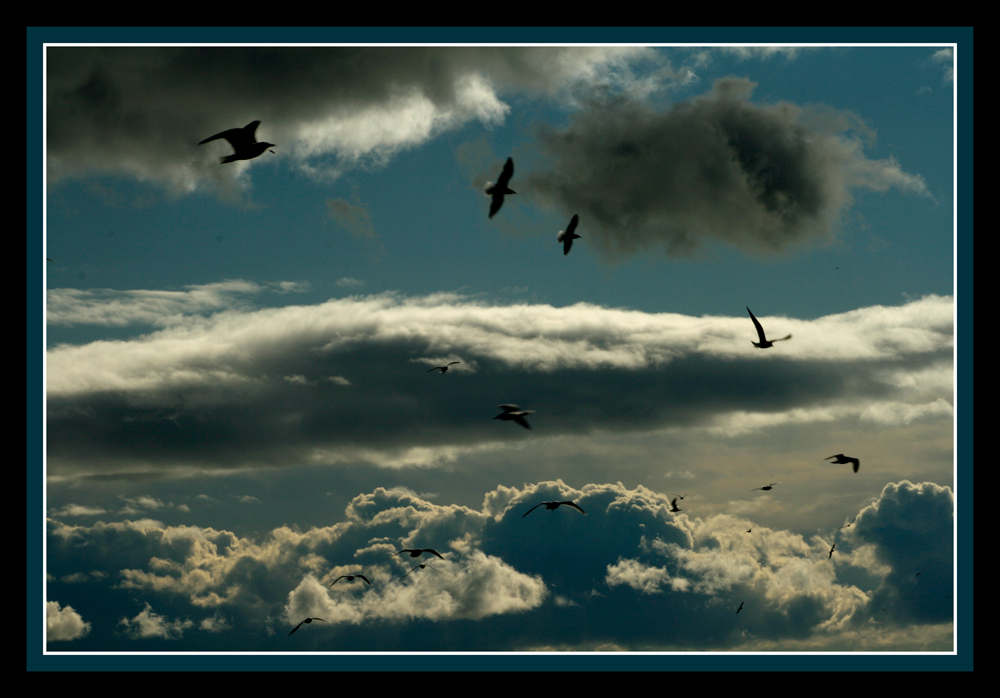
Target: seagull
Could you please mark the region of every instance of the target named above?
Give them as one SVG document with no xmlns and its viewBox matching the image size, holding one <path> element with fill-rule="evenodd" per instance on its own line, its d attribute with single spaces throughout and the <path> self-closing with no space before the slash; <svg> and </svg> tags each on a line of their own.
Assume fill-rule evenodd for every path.
<svg viewBox="0 0 1000 698">
<path fill-rule="evenodd" d="M 492 219 L 502 206 L 505 194 L 517 194 L 507 186 L 513 174 L 514 166 L 512 158 L 508 157 L 501 173 L 496 183 L 488 182 L 483 192 L 492 198 L 490 207 L 489 218 Z"/>
<path fill-rule="evenodd" d="M 443 560 L 444 558 L 436 551 L 432 549 L 403 549 L 394 555 L 400 555 L 404 553 L 408 553 L 412 557 L 419 557 L 422 553 L 427 552 L 432 554 L 438 557 Z"/>
<path fill-rule="evenodd" d="M 449 369 L 450 366 L 456 364 L 462 363 L 458 361 L 454 361 L 444 366 L 436 367 L 428 370 L 427 372 L 438 371 L 442 374 L 446 373 Z"/>
<path fill-rule="evenodd" d="M 848 527 L 849 527 L 856 521 L 857 517 L 857 516 L 850 522 L 839 528 L 841 528 L 842 529 Z"/>
<path fill-rule="evenodd" d="M 493 418 L 508 421 L 514 421 L 529 430 L 532 428 L 525 418 L 525 416 L 534 412 L 534 410 L 522 410 L 518 405 L 512 404 L 502 404 L 497 406 L 505 411 Z"/>
<path fill-rule="evenodd" d="M 350 582 L 357 578 L 364 580 L 367 584 L 372 585 L 368 578 L 363 575 L 359 574 L 354 575 L 343 575 L 339 577 L 331 583 L 331 587 L 338 581 L 341 579 L 345 579 Z"/>
<path fill-rule="evenodd" d="M 408 575 L 417 569 L 423 569 L 427 568 L 440 572 L 434 568 L 426 564 L 419 564 L 411 569 L 404 577 Z"/>
<path fill-rule="evenodd" d="M 834 543 L 829 552 L 828 560 L 832 558 L 832 554 L 834 551 L 835 546 L 836 544 Z"/>
<path fill-rule="evenodd" d="M 234 128 L 221 132 L 202 141 L 198 145 L 222 138 L 228 141 L 235 151 L 232 155 L 220 158 L 220 163 L 229 163 L 239 160 L 249 160 L 257 157 L 276 144 L 256 141 L 255 132 L 260 123 L 259 119 L 250 123 L 242 128 Z"/>
<path fill-rule="evenodd" d="M 315 620 L 323 621 L 324 622 L 328 622 L 323 619 L 319 618 L 306 618 L 296 626 L 289 634 L 290 635 L 297 631 L 303 624 L 308 624 Z"/>
<path fill-rule="evenodd" d="M 744 603 L 742 600 L 740 606 L 738 609 L 736 613 L 737 614 L 741 611 L 744 605 Z"/>
<path fill-rule="evenodd" d="M 760 340 L 760 342 L 751 342 L 755 347 L 763 349 L 768 348 L 773 346 L 773 342 L 786 340 L 792 338 L 791 334 L 779 339 L 771 340 L 770 341 L 766 339 L 764 331 L 761 325 L 747 306 L 748 311 L 756 329 Z"/>
<path fill-rule="evenodd" d="M 745 532 L 746 533 L 750 533 L 752 531 L 752 527 Z"/>
<path fill-rule="evenodd" d="M 545 505 L 546 509 L 550 510 L 554 510 L 563 505 L 569 506 L 577 510 L 586 515 L 586 512 L 580 507 L 572 501 L 552 501 L 548 502 L 543 502 L 536 505 L 527 511 L 521 518 L 525 517 L 535 509 L 540 506 Z"/>
<path fill-rule="evenodd" d="M 564 255 L 568 255 L 573 243 L 573 240 L 582 237 L 574 233 L 579 220 L 578 214 L 574 214 L 565 232 L 561 230 L 557 235 L 557 241 L 562 242 L 564 247 Z"/>
<path fill-rule="evenodd" d="M 684 500 L 684 498 L 688 495 L 686 494 L 684 495 L 677 495 L 677 496 L 680 500 Z"/>
<path fill-rule="evenodd" d="M 773 485 L 780 484 L 782 484 L 777 482 L 775 483 L 770 483 L 769 485 L 756 488 L 750 491 L 761 490 L 771 490 L 773 487 Z"/>
<path fill-rule="evenodd" d="M 854 472 L 857 473 L 859 469 L 860 463 L 859 459 L 846 456 L 843 454 L 839 454 L 825 458 L 825 460 L 836 459 L 833 463 L 837 464 L 852 463 Z"/>
<path fill-rule="evenodd" d="M 679 508 L 678 509 L 677 504 L 678 498 L 676 497 L 672 500 L 670 512 L 679 512 L 683 510 Z"/>
</svg>

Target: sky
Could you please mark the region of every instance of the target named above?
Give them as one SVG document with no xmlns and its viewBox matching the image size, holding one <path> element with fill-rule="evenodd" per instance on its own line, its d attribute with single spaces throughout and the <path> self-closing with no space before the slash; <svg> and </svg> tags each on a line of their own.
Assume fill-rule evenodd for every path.
<svg viewBox="0 0 1000 698">
<path fill-rule="evenodd" d="M 44 51 L 44 179 L 42 409 L 44 651 L 48 657 L 74 653 L 201 653 L 470 652 L 663 659 L 798 653 L 953 653 L 956 642 L 956 312 L 956 46 L 669 46 L 618 42 L 598 45 L 339 46 L 51 45 Z M 256 138 L 274 146 L 254 159 L 221 164 L 233 148 L 214 134 L 257 121 Z M 510 157 L 515 164 L 508 197 L 492 220 L 485 191 Z M 566 255 L 556 236 L 576 213 L 579 237 Z M 531 428 L 496 418 L 504 404 L 520 405 Z M 774 347 L 761 349 L 748 309 L 758 318 Z M 835 453 L 860 459 L 860 468 L 830 462 Z M 418 559 L 397 551 L 428 548 Z"/>
</svg>

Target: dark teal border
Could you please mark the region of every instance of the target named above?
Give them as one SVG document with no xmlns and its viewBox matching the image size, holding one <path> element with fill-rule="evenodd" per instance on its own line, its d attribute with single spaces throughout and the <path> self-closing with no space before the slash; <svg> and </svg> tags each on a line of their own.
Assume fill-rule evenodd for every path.
<svg viewBox="0 0 1000 698">
<path fill-rule="evenodd" d="M 622 671 L 971 671 L 973 667 L 972 455 L 973 443 L 973 27 L 610 27 L 333 27 L 329 28 L 207 27 L 31 27 L 27 28 L 26 249 L 27 341 L 26 614 L 27 670 L 38 671 Z M 45 483 L 42 474 L 42 392 L 44 297 L 42 291 L 42 199 L 42 44 L 72 42 L 185 43 L 307 43 L 362 42 L 467 43 L 473 41 L 503 43 L 739 43 L 956 43 L 958 75 L 958 229 L 958 360 L 955 383 L 959 390 L 957 444 L 960 461 L 956 489 L 962 500 L 957 515 L 958 532 L 959 608 L 957 629 L 958 655 L 786 655 L 772 656 L 688 655 L 650 656 L 643 655 L 505 656 L 455 655 L 319 655 L 297 656 L 254 655 L 162 656 L 43 655 L 42 547 L 44 540 L 42 501 Z"/>
</svg>

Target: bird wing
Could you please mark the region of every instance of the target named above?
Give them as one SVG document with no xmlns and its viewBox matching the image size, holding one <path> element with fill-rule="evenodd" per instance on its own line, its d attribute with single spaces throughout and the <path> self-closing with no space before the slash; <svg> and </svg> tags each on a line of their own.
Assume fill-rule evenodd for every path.
<svg viewBox="0 0 1000 698">
<path fill-rule="evenodd" d="M 537 504 L 526 512 L 522 517 L 523 518 L 527 516 L 532 511 L 537 508 L 537 507 L 542 505 L 542 503 L 538 504 Z"/>
<path fill-rule="evenodd" d="M 369 579 L 363 575 L 357 574 L 355 576 L 363 580 L 370 585 L 371 585 L 371 583 Z"/>
<path fill-rule="evenodd" d="M 500 210 L 504 200 L 504 196 L 502 192 L 499 188 L 499 183 L 493 191 L 489 214 L 489 218 L 493 218 L 496 213 Z"/>
<path fill-rule="evenodd" d="M 767 341 L 762 326 L 747 306 L 748 312 L 752 320 L 758 334 L 760 342 L 763 343 Z"/>
<path fill-rule="evenodd" d="M 347 577 L 345 576 L 340 576 L 331 583 L 331 587 L 338 581 L 341 579 L 343 579 Z"/>
<path fill-rule="evenodd" d="M 256 143 L 255 133 L 257 128 L 261 122 L 257 120 L 246 125 L 242 130 L 247 143 Z"/>
<path fill-rule="evenodd" d="M 853 462 L 853 472 L 857 473 L 859 469 L 860 463 L 859 459 L 855 458 L 850 460 Z"/>
<path fill-rule="evenodd" d="M 399 555 L 405 553 L 410 553 L 415 552 L 411 549 L 404 549 L 395 554 L 395 555 Z"/>
<path fill-rule="evenodd" d="M 423 549 L 423 552 L 428 552 L 438 557 L 443 560 L 443 556 L 436 551 L 432 549 Z"/>
<path fill-rule="evenodd" d="M 301 621 L 289 634 L 290 635 L 297 631 L 305 621 Z"/>
<path fill-rule="evenodd" d="M 518 405 L 514 404 L 502 404 L 497 407 L 508 413 L 513 412 L 518 412 L 522 410 Z"/>
<path fill-rule="evenodd" d="M 835 458 L 840 458 L 844 455 L 842 454 L 838 454 L 825 458 L 827 460 Z"/>
<path fill-rule="evenodd" d="M 496 186 L 502 189 L 507 187 L 514 171 L 514 166 L 512 158 L 508 156 L 500 176 L 497 181 Z"/>
<path fill-rule="evenodd" d="M 460 364 L 461 362 L 459 361 L 449 362 L 448 366 L 456 364 Z"/>
<path fill-rule="evenodd" d="M 563 240 L 564 251 L 564 255 L 568 255 L 573 243 L 573 237 L 567 233 Z"/>
<path fill-rule="evenodd" d="M 443 373 L 443 370 L 441 370 L 445 367 L 435 367 L 433 368 L 428 370 L 427 372 L 432 372 L 436 370 L 438 371 L 442 371 Z"/>
<path fill-rule="evenodd" d="M 531 430 L 532 428 L 522 414 L 518 414 L 513 417 L 513 421 L 519 424 L 525 428 Z"/>
<path fill-rule="evenodd" d="M 560 504 L 569 506 L 577 510 L 586 515 L 586 512 L 580 507 L 572 501 L 567 501 L 565 502 L 560 502 Z"/>
<path fill-rule="evenodd" d="M 567 236 L 572 236 L 578 224 L 579 218 L 578 214 L 574 214 L 566 230 Z"/>
<path fill-rule="evenodd" d="M 221 132 L 203 140 L 197 145 L 201 145 L 221 138 L 230 142 L 235 148 L 234 139 L 239 142 L 244 132 L 243 129 L 234 128 L 236 129 L 231 129 Z"/>
</svg>

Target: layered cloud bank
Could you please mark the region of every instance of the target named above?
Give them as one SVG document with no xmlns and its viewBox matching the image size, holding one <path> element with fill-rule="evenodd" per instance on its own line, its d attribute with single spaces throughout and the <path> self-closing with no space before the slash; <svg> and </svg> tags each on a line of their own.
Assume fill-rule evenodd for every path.
<svg viewBox="0 0 1000 698">
<path fill-rule="evenodd" d="M 334 299 L 318 305 L 254 309 L 231 297 L 228 309 L 210 314 L 219 301 L 193 288 L 158 306 L 139 293 L 78 294 L 52 291 L 58 311 L 49 320 L 64 323 L 129 323 L 164 328 L 128 340 L 53 347 L 47 354 L 49 475 L 64 476 L 121 472 L 158 472 L 366 462 L 382 465 L 432 464 L 465 451 L 575 434 L 608 435 L 696 427 L 732 435 L 767 425 L 856 419 L 884 428 L 950 417 L 953 398 L 953 300 L 933 295 L 895 307 L 874 307 L 808 320 L 758 315 L 769 334 L 793 334 L 793 340 L 764 351 L 754 348 L 755 334 L 748 316 L 692 317 L 669 313 L 645 313 L 581 304 L 560 308 L 544 305 L 496 305 L 452 294 L 412 297 L 390 294 Z M 492 419 L 504 402 L 532 409 L 532 431 Z M 427 369 L 459 360 L 445 376 Z"/>
<path fill-rule="evenodd" d="M 503 650 L 620 648 L 629 650 L 768 649 L 950 649 L 951 640 L 951 582 L 953 510 L 952 490 L 929 483 L 893 482 L 858 512 L 853 528 L 824 531 L 808 537 L 756 525 L 752 518 L 731 515 L 697 516 L 672 512 L 668 496 L 643 487 L 630 489 L 618 484 L 588 484 L 579 489 L 553 481 L 487 491 L 480 509 L 431 502 L 401 488 L 358 494 L 337 521 L 306 531 L 281 526 L 258 541 L 202 526 L 167 526 L 154 521 L 97 522 L 83 527 L 49 518 L 50 571 L 57 580 L 83 569 L 104 571 L 100 619 L 114 627 L 101 627 L 99 641 L 120 650 L 137 641 L 167 641 L 170 649 L 192 649 L 209 636 L 224 639 L 229 650 Z M 541 501 L 575 501 L 587 514 L 563 507 L 524 514 Z M 903 548 L 920 551 L 921 577 L 897 552 Z M 435 548 L 444 560 L 426 553 L 417 559 L 395 553 L 403 548 Z M 50 641 L 72 638 L 53 621 L 59 608 L 50 608 Z M 288 638 L 288 631 L 306 617 L 324 618 Z M 364 573 L 372 584 L 339 578 Z"/>
</svg>

